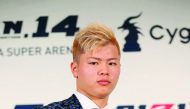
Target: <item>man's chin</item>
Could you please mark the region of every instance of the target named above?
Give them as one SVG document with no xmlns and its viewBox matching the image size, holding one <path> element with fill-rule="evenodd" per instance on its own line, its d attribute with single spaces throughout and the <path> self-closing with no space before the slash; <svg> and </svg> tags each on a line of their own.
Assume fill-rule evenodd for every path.
<svg viewBox="0 0 190 109">
<path fill-rule="evenodd" d="M 102 99 L 107 98 L 109 97 L 110 93 L 111 92 L 105 92 L 101 91 L 98 95 L 98 97 Z"/>
</svg>

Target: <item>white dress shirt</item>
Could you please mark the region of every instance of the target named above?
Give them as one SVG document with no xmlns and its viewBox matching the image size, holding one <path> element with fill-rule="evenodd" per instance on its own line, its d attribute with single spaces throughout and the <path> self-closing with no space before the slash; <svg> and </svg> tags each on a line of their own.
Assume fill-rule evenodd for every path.
<svg viewBox="0 0 190 109">
<path fill-rule="evenodd" d="M 75 94 L 81 105 L 82 105 L 83 109 L 100 109 L 94 102 L 84 95 L 76 91 Z M 102 109 L 109 109 L 108 106 L 106 106 Z"/>
</svg>

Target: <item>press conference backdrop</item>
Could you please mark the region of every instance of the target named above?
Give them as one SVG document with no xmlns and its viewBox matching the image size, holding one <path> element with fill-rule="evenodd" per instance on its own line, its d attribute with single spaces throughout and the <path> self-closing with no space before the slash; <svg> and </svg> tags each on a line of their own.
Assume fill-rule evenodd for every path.
<svg viewBox="0 0 190 109">
<path fill-rule="evenodd" d="M 51 102 L 58 101 L 68 98 L 75 90 L 75 80 L 70 71 L 70 63 L 72 60 L 71 47 L 74 36 L 79 30 L 91 23 L 100 23 L 109 26 L 115 33 L 121 47 L 121 75 L 117 86 L 111 95 L 109 103 L 113 109 L 190 109 L 190 13 L 189 0 L 100 0 L 91 1 L 87 0 L 44 0 L 1 0 L 0 3 L 0 88 L 0 109 L 29 109 L 36 105 L 46 105 Z"/>
</svg>

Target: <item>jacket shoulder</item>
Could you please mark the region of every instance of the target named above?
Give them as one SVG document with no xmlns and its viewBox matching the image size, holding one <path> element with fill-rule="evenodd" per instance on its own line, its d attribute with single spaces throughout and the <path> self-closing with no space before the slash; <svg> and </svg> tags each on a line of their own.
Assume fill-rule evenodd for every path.
<svg viewBox="0 0 190 109">
<path fill-rule="evenodd" d="M 45 106 L 37 107 L 33 109 L 82 109 L 82 107 L 79 101 L 75 95 L 73 94 L 71 97 L 62 101 L 56 102 L 54 102 Z"/>
</svg>

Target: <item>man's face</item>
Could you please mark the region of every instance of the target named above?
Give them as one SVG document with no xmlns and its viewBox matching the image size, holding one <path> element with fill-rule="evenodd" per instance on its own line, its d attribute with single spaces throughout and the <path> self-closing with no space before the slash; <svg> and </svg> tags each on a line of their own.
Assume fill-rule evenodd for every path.
<svg viewBox="0 0 190 109">
<path fill-rule="evenodd" d="M 71 67 L 73 74 L 77 79 L 77 91 L 78 91 L 91 98 L 103 98 L 107 97 L 108 98 L 110 93 L 111 93 L 114 88 L 115 87 L 119 77 L 120 71 L 120 57 L 117 49 L 116 46 L 112 45 L 113 44 L 109 44 L 102 47 L 100 47 L 93 49 L 93 50 L 80 55 L 79 62 L 73 62 L 71 65 Z"/>
</svg>

